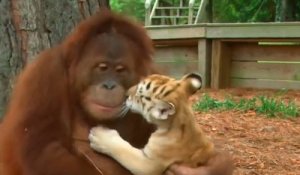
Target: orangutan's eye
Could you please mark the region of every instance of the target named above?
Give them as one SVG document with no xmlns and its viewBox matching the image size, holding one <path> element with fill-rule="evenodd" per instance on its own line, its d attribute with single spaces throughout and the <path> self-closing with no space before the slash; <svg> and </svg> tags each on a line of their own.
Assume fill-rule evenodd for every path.
<svg viewBox="0 0 300 175">
<path fill-rule="evenodd" d="M 98 67 L 101 71 L 105 71 L 109 68 L 108 67 L 106 63 L 100 63 L 98 66 Z"/>
<path fill-rule="evenodd" d="M 115 68 L 117 73 L 118 71 L 120 73 L 125 71 L 125 67 L 123 65 L 119 65 Z"/>
</svg>

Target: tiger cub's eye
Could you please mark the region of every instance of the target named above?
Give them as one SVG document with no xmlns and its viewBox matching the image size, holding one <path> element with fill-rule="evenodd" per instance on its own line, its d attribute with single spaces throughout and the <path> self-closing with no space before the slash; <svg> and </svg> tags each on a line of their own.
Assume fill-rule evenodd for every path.
<svg viewBox="0 0 300 175">
<path fill-rule="evenodd" d="M 151 97 L 147 97 L 146 95 L 145 99 L 149 101 L 151 101 Z"/>
</svg>

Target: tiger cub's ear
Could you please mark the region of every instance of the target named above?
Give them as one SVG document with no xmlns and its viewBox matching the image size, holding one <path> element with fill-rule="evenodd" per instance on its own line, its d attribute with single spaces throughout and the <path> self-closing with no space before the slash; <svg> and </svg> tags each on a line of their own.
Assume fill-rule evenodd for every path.
<svg viewBox="0 0 300 175">
<path fill-rule="evenodd" d="M 168 119 L 169 116 L 175 114 L 175 107 L 172 103 L 163 101 L 162 102 L 161 100 L 157 102 L 152 110 L 150 111 L 153 117 L 160 120 L 164 120 Z"/>
<path fill-rule="evenodd" d="M 187 90 L 190 94 L 193 94 L 202 87 L 202 80 L 201 75 L 195 73 L 191 73 L 186 75 L 180 80 L 185 83 Z"/>
</svg>

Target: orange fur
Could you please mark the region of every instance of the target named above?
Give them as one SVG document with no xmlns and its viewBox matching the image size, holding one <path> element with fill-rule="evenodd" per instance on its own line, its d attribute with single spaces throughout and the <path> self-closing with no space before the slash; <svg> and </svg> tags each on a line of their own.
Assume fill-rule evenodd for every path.
<svg viewBox="0 0 300 175">
<path fill-rule="evenodd" d="M 81 56 L 86 48 L 87 43 L 98 35 L 107 31 L 109 26 L 113 26 L 115 31 L 129 42 L 128 47 L 135 51 L 133 56 L 135 66 L 133 71 L 138 77 L 142 77 L 152 72 L 151 61 L 152 48 L 151 41 L 146 34 L 145 30 L 140 26 L 108 11 L 102 9 L 102 12 L 95 15 L 82 22 L 61 44 L 42 52 L 34 62 L 26 67 L 19 77 L 15 86 L 9 105 L 8 109 L 3 121 L 3 127 L 1 131 L 1 141 L 0 160 L 3 164 L 3 172 L 0 174 L 11 175 L 98 175 L 100 174 L 87 158 L 78 149 L 73 138 L 77 125 L 82 125 L 85 130 L 100 123 L 94 120 L 89 120 L 91 117 L 86 113 L 82 111 L 80 100 L 83 92 L 74 91 L 74 83 L 78 78 L 75 73 L 77 67 L 85 58 Z M 126 118 L 112 122 L 104 122 L 108 126 L 114 128 L 121 132 L 123 137 L 136 146 L 141 146 L 145 144 L 149 135 L 152 131 L 152 127 L 143 122 L 136 114 L 129 114 Z M 97 155 L 101 161 L 97 164 L 105 175 L 131 174 L 113 160 L 103 155 L 93 153 L 93 150 L 88 150 L 88 154 L 97 158 Z M 143 131 L 138 133 L 133 130 L 137 127 L 142 127 Z M 82 139 L 87 141 L 87 134 L 82 133 Z M 80 70 L 81 74 L 90 70 Z M 88 86 L 88 80 L 82 81 L 87 83 L 83 86 Z"/>
</svg>

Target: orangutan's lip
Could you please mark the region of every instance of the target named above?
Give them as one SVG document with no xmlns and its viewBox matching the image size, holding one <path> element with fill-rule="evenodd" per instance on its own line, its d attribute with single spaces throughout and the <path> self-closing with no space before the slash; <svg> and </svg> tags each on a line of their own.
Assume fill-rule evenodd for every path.
<svg viewBox="0 0 300 175">
<path fill-rule="evenodd" d="M 111 106 L 106 106 L 101 104 L 97 102 L 92 100 L 91 103 L 93 104 L 98 108 L 103 111 L 105 111 L 109 112 L 121 107 L 121 105 Z"/>
<path fill-rule="evenodd" d="M 94 104 L 98 106 L 96 107 L 100 109 L 100 110 L 109 112 L 114 110 L 116 107 L 115 108 L 111 107 L 101 106 L 103 105 Z"/>
</svg>

